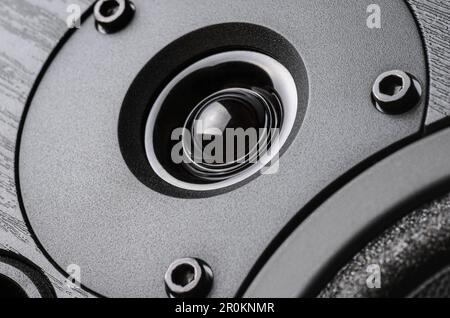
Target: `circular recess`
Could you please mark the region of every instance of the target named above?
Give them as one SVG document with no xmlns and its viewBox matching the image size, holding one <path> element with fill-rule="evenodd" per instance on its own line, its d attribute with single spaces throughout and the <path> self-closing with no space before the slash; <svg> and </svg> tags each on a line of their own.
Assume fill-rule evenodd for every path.
<svg viewBox="0 0 450 318">
<path fill-rule="evenodd" d="M 262 26 L 240 23 L 231 23 L 211 26 L 194 31 L 172 42 L 157 54 L 147 63 L 134 80 L 123 102 L 119 120 L 119 141 L 123 157 L 133 174 L 143 183 L 154 190 L 173 197 L 190 198 L 201 198 L 215 196 L 237 189 L 259 176 L 262 169 L 269 167 L 286 151 L 298 132 L 305 116 L 309 93 L 308 88 L 307 72 L 298 51 L 281 35 Z M 207 119 L 199 116 L 211 116 L 212 109 L 218 109 L 218 100 L 227 103 L 227 109 L 235 114 L 234 118 L 228 123 L 235 133 L 240 134 L 243 148 L 250 148 L 239 158 L 240 149 L 233 149 L 234 160 L 226 160 L 226 155 L 230 156 L 225 138 L 214 137 L 207 146 L 214 148 L 214 162 L 205 162 L 205 152 L 196 157 L 194 141 L 201 137 L 212 138 L 203 134 L 192 135 L 199 131 L 187 126 L 199 119 Z M 257 128 L 256 145 L 250 147 L 251 139 L 247 137 L 253 128 Z M 222 156 L 218 155 L 212 144 L 223 146 Z M 232 115 L 219 106 L 224 119 Z M 217 126 L 216 119 L 202 124 Z M 222 127 L 211 127 L 217 132 Z M 238 128 L 247 128 L 243 132 Z M 192 142 L 188 146 L 187 138 Z"/>
<path fill-rule="evenodd" d="M 151 108 L 146 126 L 145 137 L 146 152 L 151 167 L 160 178 L 174 186 L 191 191 L 202 191 L 215 190 L 232 186 L 254 175 L 274 160 L 290 136 L 297 117 L 298 101 L 296 84 L 290 72 L 276 60 L 264 54 L 248 51 L 231 51 L 213 55 L 194 63 L 179 74 L 165 87 Z"/>
<path fill-rule="evenodd" d="M 378 77 L 373 86 L 372 95 L 376 108 L 384 113 L 388 114 L 397 115 L 406 113 L 418 105 L 422 95 L 422 87 L 415 77 L 403 71 L 397 70 L 392 70 L 394 71 L 385 72 Z"/>
<path fill-rule="evenodd" d="M 184 258 L 175 261 L 170 265 L 165 275 L 165 283 L 168 296 L 172 298 L 189 298 L 206 297 L 209 293 L 212 287 L 213 281 L 213 272 L 209 265 L 203 261 L 195 258 Z"/>
<path fill-rule="evenodd" d="M 97 29 L 102 33 L 113 33 L 119 31 L 127 25 L 132 19 L 135 13 L 135 6 L 131 1 L 127 0 L 98 0 L 94 7 L 94 15 L 96 22 Z"/>
</svg>

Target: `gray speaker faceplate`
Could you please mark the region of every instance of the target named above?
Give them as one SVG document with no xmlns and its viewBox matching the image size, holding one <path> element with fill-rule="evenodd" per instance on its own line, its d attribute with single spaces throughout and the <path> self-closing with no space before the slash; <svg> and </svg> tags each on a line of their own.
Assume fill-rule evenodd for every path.
<svg viewBox="0 0 450 318">
<path fill-rule="evenodd" d="M 366 8 L 372 1 L 319 1 L 297 0 L 282 1 L 254 0 L 182 0 L 162 1 L 134 0 L 137 10 L 135 19 L 128 28 L 119 33 L 107 36 L 97 33 L 91 17 L 68 41 L 48 69 L 35 95 L 24 125 L 19 158 L 19 179 L 25 212 L 38 239 L 46 251 L 61 268 L 77 263 L 82 269 L 82 284 L 105 296 L 165 296 L 163 277 L 168 265 L 177 258 L 188 256 L 202 258 L 212 266 L 215 278 L 212 296 L 233 296 L 260 255 L 283 226 L 318 192 L 361 161 L 392 144 L 420 131 L 424 112 L 424 102 L 412 112 L 397 118 L 381 114 L 371 105 L 370 92 L 373 81 L 381 72 L 392 69 L 401 69 L 415 75 L 426 89 L 426 69 L 423 45 L 412 15 L 402 1 L 378 1 L 384 12 L 382 30 L 366 28 Z M 280 172 L 274 175 L 263 176 L 232 192 L 206 199 L 177 199 L 159 194 L 140 183 L 127 168 L 120 152 L 117 134 L 117 123 L 123 99 L 132 81 L 148 60 L 164 47 L 186 33 L 208 25 L 226 22 L 245 22 L 263 25 L 281 34 L 297 48 L 307 68 L 310 85 L 310 98 L 306 118 L 298 136 L 281 159 Z"/>
</svg>

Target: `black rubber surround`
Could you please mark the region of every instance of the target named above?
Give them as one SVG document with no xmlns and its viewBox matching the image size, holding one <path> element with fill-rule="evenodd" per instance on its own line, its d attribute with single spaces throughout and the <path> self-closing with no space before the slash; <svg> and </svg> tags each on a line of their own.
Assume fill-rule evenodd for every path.
<svg viewBox="0 0 450 318">
<path fill-rule="evenodd" d="M 156 191 L 171 196 L 185 198 L 199 198 L 208 197 L 224 193 L 235 189 L 257 177 L 259 174 L 236 185 L 223 189 L 205 192 L 197 192 L 181 189 L 171 185 L 160 178 L 152 169 L 148 161 L 145 150 L 144 137 L 145 126 L 151 106 L 165 86 L 169 83 L 171 79 L 188 66 L 210 55 L 235 50 L 248 50 L 265 54 L 277 60 L 287 68 L 295 80 L 298 94 L 304 96 L 298 100 L 308 100 L 308 81 L 304 64 L 297 50 L 283 37 L 270 29 L 256 25 L 244 23 L 227 23 L 210 26 L 197 30 L 178 39 L 163 49 L 146 64 L 132 83 L 124 100 L 119 118 L 118 133 L 119 142 L 122 155 L 131 171 L 142 183 Z M 288 140 L 282 149 L 280 155 L 285 151 L 297 134 L 302 123 L 306 110 L 306 105 L 299 105 L 295 124 Z"/>
</svg>

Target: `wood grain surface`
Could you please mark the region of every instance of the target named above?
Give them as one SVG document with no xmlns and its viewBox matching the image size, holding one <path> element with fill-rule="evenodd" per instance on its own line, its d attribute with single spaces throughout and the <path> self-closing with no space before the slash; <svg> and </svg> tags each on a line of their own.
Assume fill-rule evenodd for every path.
<svg viewBox="0 0 450 318">
<path fill-rule="evenodd" d="M 426 44 L 428 56 L 430 72 L 430 96 L 426 124 L 429 125 L 450 115 L 450 1 L 446 0 L 408 0 L 419 22 Z"/>
<path fill-rule="evenodd" d="M 66 20 L 69 15 L 67 8 L 69 4 L 79 4 L 84 11 L 94 0 L 0 0 L 0 7 L 0 248 L 16 252 L 26 257 L 42 268 L 54 286 L 58 297 L 86 297 L 90 295 L 81 289 L 74 289 L 65 283 L 65 277 L 54 268 L 37 247 L 32 238 L 23 219 L 17 199 L 14 176 L 14 167 L 15 145 L 20 121 L 24 107 L 36 78 L 48 57 L 61 38 L 68 30 Z"/>
<path fill-rule="evenodd" d="M 77 288 L 71 288 L 65 284 L 65 278 L 55 269 L 38 248 L 32 238 L 23 219 L 16 195 L 14 163 L 15 147 L 19 124 L 25 104 L 35 81 L 46 60 L 63 35 L 68 31 L 66 20 L 68 16 L 67 7 L 71 4 L 79 4 L 84 11 L 95 0 L 0 0 L 0 7 L 0 248 L 16 252 L 31 260 L 42 268 L 53 284 L 59 297 L 90 297 L 89 293 Z M 427 125 L 450 115 L 450 0 L 408 0 L 416 15 L 425 38 L 430 68 L 430 98 Z"/>
</svg>

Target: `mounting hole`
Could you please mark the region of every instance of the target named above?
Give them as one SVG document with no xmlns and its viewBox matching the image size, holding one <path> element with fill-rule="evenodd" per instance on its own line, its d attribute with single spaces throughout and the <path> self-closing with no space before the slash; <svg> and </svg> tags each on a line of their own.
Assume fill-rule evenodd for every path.
<svg viewBox="0 0 450 318">
<path fill-rule="evenodd" d="M 94 8 L 94 15 L 98 31 L 104 34 L 114 33 L 122 29 L 127 25 L 128 25 L 134 16 L 135 10 L 135 6 L 131 1 L 127 0 L 98 0 Z"/>
<path fill-rule="evenodd" d="M 116 0 L 106 0 L 108 1 L 104 1 L 100 7 L 100 13 L 105 17 L 110 17 L 114 15 L 118 12 L 120 5 Z"/>
<path fill-rule="evenodd" d="M 394 96 L 401 92 L 404 86 L 403 78 L 396 75 L 389 75 L 380 82 L 380 92 L 383 94 L 390 96 Z"/>
<path fill-rule="evenodd" d="M 173 270 L 172 275 L 172 279 L 173 283 L 182 287 L 185 287 L 194 281 L 195 277 L 195 269 L 192 265 L 188 264 L 181 264 Z"/>
<path fill-rule="evenodd" d="M 422 95 L 422 87 L 415 77 L 410 74 L 400 70 L 395 70 L 391 71 L 385 72 L 378 76 L 372 88 L 372 96 L 375 106 L 379 111 L 387 114 L 396 115 L 404 114 L 418 105 Z"/>
<path fill-rule="evenodd" d="M 175 261 L 170 265 L 164 277 L 166 290 L 169 297 L 174 298 L 192 298 L 205 297 L 210 293 L 213 282 L 213 273 L 209 265 L 203 261 L 195 258 L 183 258 Z"/>
</svg>

